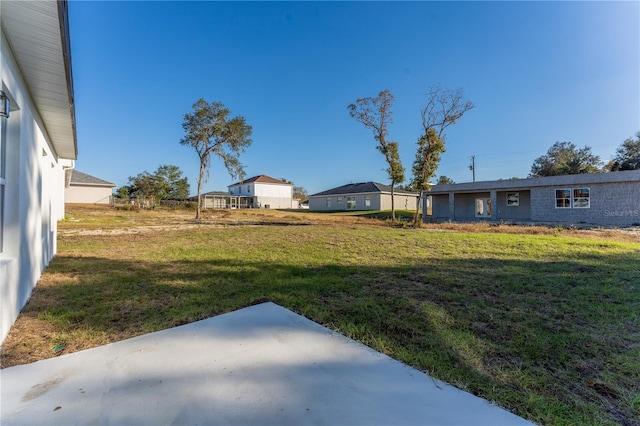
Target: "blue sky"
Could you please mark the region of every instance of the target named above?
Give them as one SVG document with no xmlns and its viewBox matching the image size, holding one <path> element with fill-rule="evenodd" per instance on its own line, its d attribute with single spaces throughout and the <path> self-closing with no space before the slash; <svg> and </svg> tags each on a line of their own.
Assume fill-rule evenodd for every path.
<svg viewBox="0 0 640 426">
<path fill-rule="evenodd" d="M 383 156 L 376 149 L 372 133 L 348 116 L 347 106 L 359 97 L 374 96 L 387 88 L 395 95 L 394 118 L 389 137 L 399 142 L 401 158 L 409 174 L 421 128 L 420 113 L 430 87 L 436 83 L 451 89 L 462 88 L 475 107 L 447 132 L 446 148 L 437 173 L 461 182 L 471 181 L 470 156 L 476 155 L 476 181 L 527 176 L 534 159 L 544 154 L 557 141 L 570 141 L 581 147 L 587 145 L 606 162 L 624 140 L 640 130 L 640 2 L 181 2 L 71 1 L 69 6 L 79 155 L 75 168 L 121 186 L 138 173 L 155 170 L 161 163 L 180 166 L 195 195 L 199 161 L 194 151 L 178 143 L 183 136 L 182 119 L 198 98 L 221 102 L 253 126 L 253 143 L 241 158 L 248 178 L 259 174 L 288 179 L 314 193 L 351 182 L 373 181 L 388 183 Z M 233 182 L 221 162 L 214 160 L 205 190 L 224 190 Z"/>
</svg>

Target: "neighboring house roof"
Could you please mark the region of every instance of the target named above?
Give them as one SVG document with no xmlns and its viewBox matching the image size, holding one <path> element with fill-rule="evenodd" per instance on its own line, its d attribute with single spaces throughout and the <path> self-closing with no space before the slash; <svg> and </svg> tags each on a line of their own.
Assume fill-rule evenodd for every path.
<svg viewBox="0 0 640 426">
<path fill-rule="evenodd" d="M 200 195 L 204 198 L 205 196 L 226 197 L 230 197 L 233 196 L 228 193 L 229 192 L 221 191 L 208 191 L 210 192 L 203 193 Z M 194 195 L 190 197 L 189 196 L 188 200 L 193 201 L 197 201 L 198 195 Z"/>
<path fill-rule="evenodd" d="M 261 183 L 280 184 L 283 185 L 292 185 L 282 180 L 273 178 L 265 175 L 258 175 L 229 185 L 230 186 L 240 185 L 254 182 Z"/>
<path fill-rule="evenodd" d="M 350 194 L 373 193 L 391 193 L 391 186 L 373 182 L 365 182 L 361 183 L 353 183 L 334 188 L 318 193 L 309 196 L 317 196 L 340 195 Z M 418 196 L 417 193 L 407 191 L 399 189 L 394 189 L 394 193 L 398 195 L 405 195 Z"/>
<path fill-rule="evenodd" d="M 70 181 L 70 185 L 96 186 L 100 186 L 115 187 L 116 185 L 112 183 L 84 173 L 77 170 L 73 170 Z"/>
<path fill-rule="evenodd" d="M 494 190 L 509 190 L 526 189 L 535 187 L 554 186 L 566 186 L 585 185 L 601 183 L 612 183 L 627 182 L 631 181 L 640 182 L 640 170 L 634 170 L 632 171 L 621 171 L 601 173 L 568 175 L 529 178 L 525 179 L 513 179 L 492 181 L 472 182 L 443 185 L 432 185 L 430 192 L 432 194 L 438 194 L 454 192 L 474 192 Z"/>
<path fill-rule="evenodd" d="M 2 1 L 1 27 L 10 45 L 35 105 L 42 119 L 48 136 L 58 157 L 73 160 L 77 158 L 77 149 L 74 96 L 69 35 L 67 1 L 46 0 L 36 2 Z"/>
<path fill-rule="evenodd" d="M 231 196 L 228 192 L 220 191 L 209 191 L 211 192 L 207 192 L 200 195 L 205 196 L 222 196 L 226 197 Z M 194 196 L 197 197 L 197 196 L 198 195 Z"/>
</svg>

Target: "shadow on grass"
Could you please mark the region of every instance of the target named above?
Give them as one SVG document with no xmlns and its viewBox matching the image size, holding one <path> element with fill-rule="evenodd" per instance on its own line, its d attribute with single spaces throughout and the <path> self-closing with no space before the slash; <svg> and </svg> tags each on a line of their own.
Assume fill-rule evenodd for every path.
<svg viewBox="0 0 640 426">
<path fill-rule="evenodd" d="M 640 293 L 636 258 L 594 256 L 589 266 L 577 261 L 545 262 L 496 259 L 439 259 L 418 265 L 390 267 L 328 265 L 313 267 L 267 262 L 215 260 L 208 261 L 172 260 L 157 262 L 132 262 L 93 257 L 60 256 L 53 260 L 47 272 L 59 278 L 39 284 L 21 316 L 51 322 L 62 334 L 81 330 L 105 333 L 114 341 L 191 322 L 268 300 L 301 314 L 454 385 L 496 402 L 527 418 L 540 423 L 585 423 L 603 419 L 633 425 L 634 405 L 623 396 L 640 394 L 640 336 L 637 331 Z M 3 366 L 20 363 L 9 350 L 3 352 Z"/>
</svg>

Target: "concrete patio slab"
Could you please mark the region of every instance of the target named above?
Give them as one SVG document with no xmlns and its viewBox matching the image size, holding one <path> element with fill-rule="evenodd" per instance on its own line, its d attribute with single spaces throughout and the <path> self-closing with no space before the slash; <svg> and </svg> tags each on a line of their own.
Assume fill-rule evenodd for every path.
<svg viewBox="0 0 640 426">
<path fill-rule="evenodd" d="M 533 424 L 482 399 L 448 385 L 272 303 L 266 303 L 194 323 L 67 355 L 30 364 L 0 370 L 0 423 L 4 425 L 177 424 L 290 425 L 307 424 L 330 425 L 530 425 Z"/>
</svg>

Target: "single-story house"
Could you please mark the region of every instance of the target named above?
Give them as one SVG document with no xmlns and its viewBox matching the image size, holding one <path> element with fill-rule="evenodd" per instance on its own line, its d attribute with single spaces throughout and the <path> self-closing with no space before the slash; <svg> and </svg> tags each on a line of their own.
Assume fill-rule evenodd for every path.
<svg viewBox="0 0 640 426">
<path fill-rule="evenodd" d="M 428 221 L 469 221 L 478 220 L 516 222 L 526 222 L 573 225 L 584 224 L 603 226 L 628 226 L 640 224 L 640 170 L 585 174 L 491 181 L 432 186 L 431 190 L 425 194 L 423 201 L 423 220 Z"/>
<path fill-rule="evenodd" d="M 65 204 L 79 203 L 86 204 L 110 204 L 112 199 L 112 192 L 116 185 L 112 183 L 76 170 L 72 170 L 70 179 L 68 185 L 65 189 Z"/>
<path fill-rule="evenodd" d="M 294 204 L 293 195 L 293 185 L 282 180 L 273 178 L 265 175 L 259 175 L 240 181 L 228 186 L 228 195 L 236 197 L 243 197 L 248 208 L 263 208 L 286 209 L 297 208 L 297 202 Z"/>
<path fill-rule="evenodd" d="M 362 183 L 352 183 L 317 193 L 309 196 L 309 209 L 313 211 L 362 210 L 391 210 L 391 186 L 373 182 L 364 182 Z M 395 188 L 394 193 L 395 209 L 408 210 L 414 210 L 417 205 L 419 194 Z"/>
<path fill-rule="evenodd" d="M 0 257 L 0 342 L 5 338 L 21 310 L 27 302 L 43 271 L 56 253 L 57 221 L 64 217 L 64 190 L 77 153 L 73 82 L 69 36 L 67 1 L 45 0 L 36 2 L 2 1 L 0 23 Z"/>
</svg>

